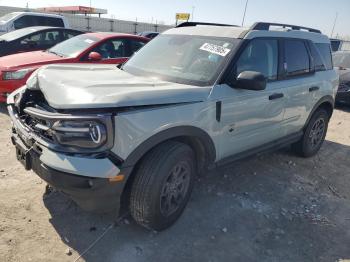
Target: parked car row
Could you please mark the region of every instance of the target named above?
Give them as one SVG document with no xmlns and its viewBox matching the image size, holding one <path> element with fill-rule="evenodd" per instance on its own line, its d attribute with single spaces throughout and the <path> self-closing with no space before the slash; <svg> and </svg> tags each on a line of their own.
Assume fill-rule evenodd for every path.
<svg viewBox="0 0 350 262">
<path fill-rule="evenodd" d="M 140 36 L 105 33 L 80 34 L 47 50 L 6 56 L 0 59 L 1 75 L 1 92 L 5 93 L 18 88 L 7 97 L 9 115 L 13 123 L 12 138 L 17 158 L 27 170 L 33 170 L 44 180 L 69 196 L 84 209 L 98 212 L 129 210 L 136 222 L 147 228 L 162 230 L 170 226 L 180 217 L 190 197 L 196 174 L 258 152 L 291 144 L 294 151 L 303 158 L 315 155 L 321 147 L 325 138 L 329 121 L 332 115 L 339 78 L 332 62 L 330 39 L 316 29 L 292 25 L 269 23 L 256 23 L 250 29 L 227 25 L 204 23 L 186 22 L 161 34 L 148 43 L 148 39 Z"/>
<path fill-rule="evenodd" d="M 4 53 L 17 53 L 10 55 L 0 57 L 0 102 L 5 102 L 8 95 L 16 89 L 24 85 L 32 73 L 41 66 L 56 63 L 93 63 L 116 64 L 122 64 L 131 56 L 148 42 L 148 38 L 133 35 L 116 33 L 85 33 L 70 29 L 60 28 L 34 27 L 13 31 L 0 37 L 3 41 L 0 44 L 6 47 Z M 41 51 L 25 52 L 31 50 L 46 49 Z M 54 44 L 58 42 L 62 42 L 56 45 Z"/>
</svg>

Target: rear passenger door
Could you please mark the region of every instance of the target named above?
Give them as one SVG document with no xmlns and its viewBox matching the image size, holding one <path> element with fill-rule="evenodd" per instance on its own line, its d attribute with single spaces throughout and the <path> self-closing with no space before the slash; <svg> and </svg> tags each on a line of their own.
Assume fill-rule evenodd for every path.
<svg viewBox="0 0 350 262">
<path fill-rule="evenodd" d="M 284 53 L 284 79 L 285 93 L 287 100 L 286 108 L 282 126 L 282 131 L 284 135 L 294 134 L 302 129 L 308 116 L 319 97 L 318 93 L 319 93 L 321 83 L 315 73 L 315 71 L 313 59 L 310 53 L 309 41 L 298 39 L 283 39 Z"/>
</svg>

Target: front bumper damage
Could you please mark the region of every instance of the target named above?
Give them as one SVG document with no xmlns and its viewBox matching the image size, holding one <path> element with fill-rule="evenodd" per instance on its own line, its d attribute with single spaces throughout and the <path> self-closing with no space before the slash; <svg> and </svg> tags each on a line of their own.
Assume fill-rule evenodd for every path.
<svg viewBox="0 0 350 262">
<path fill-rule="evenodd" d="M 12 142 L 16 148 L 17 159 L 22 163 L 27 170 L 33 170 L 39 177 L 58 190 L 67 195 L 82 208 L 87 211 L 100 212 L 114 212 L 119 213 L 121 196 L 126 182 L 124 177 L 130 169 L 125 169 L 121 170 L 112 160 L 107 157 L 89 155 L 87 154 L 82 155 L 69 153 L 58 152 L 46 146 L 21 122 L 17 113 L 16 114 L 14 103 L 7 106 L 13 125 Z"/>
</svg>

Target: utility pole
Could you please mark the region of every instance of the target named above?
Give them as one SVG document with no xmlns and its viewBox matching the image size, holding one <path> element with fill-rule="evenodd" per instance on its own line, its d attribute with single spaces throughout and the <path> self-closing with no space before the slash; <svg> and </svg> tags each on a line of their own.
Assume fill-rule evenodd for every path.
<svg viewBox="0 0 350 262">
<path fill-rule="evenodd" d="M 246 2 L 243 16 L 242 23 L 242 27 L 243 27 L 245 19 L 247 8 L 249 0 L 246 0 Z"/>
<path fill-rule="evenodd" d="M 194 20 L 194 16 L 195 6 L 192 6 L 192 10 L 191 19 L 192 23 Z"/>
<path fill-rule="evenodd" d="M 336 24 L 338 16 L 338 12 L 336 12 L 336 14 L 333 26 L 331 34 L 331 37 L 333 37 L 333 35 Z"/>
</svg>

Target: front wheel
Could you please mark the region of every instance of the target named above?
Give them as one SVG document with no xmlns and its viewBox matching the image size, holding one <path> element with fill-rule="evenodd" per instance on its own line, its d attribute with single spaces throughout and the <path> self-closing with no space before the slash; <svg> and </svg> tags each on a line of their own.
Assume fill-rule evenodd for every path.
<svg viewBox="0 0 350 262">
<path fill-rule="evenodd" d="M 196 172 L 195 159 L 193 151 L 188 145 L 179 142 L 171 141 L 162 144 L 150 151 L 141 162 L 139 167 L 136 172 L 134 181 L 131 189 L 130 204 L 130 213 L 137 223 L 147 228 L 159 231 L 167 228 L 173 224 L 181 215 L 189 199 L 193 186 L 194 177 Z"/>
<path fill-rule="evenodd" d="M 296 143 L 291 146 L 297 154 L 304 157 L 309 157 L 313 156 L 318 152 L 322 145 L 325 139 L 328 127 L 329 115 L 326 110 L 322 109 L 318 109 L 313 115 L 310 120 L 307 126 L 301 139 Z"/>
</svg>

